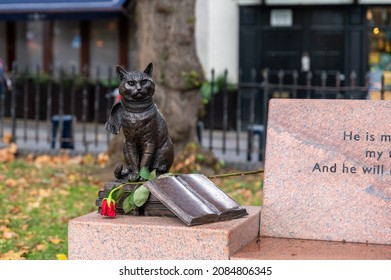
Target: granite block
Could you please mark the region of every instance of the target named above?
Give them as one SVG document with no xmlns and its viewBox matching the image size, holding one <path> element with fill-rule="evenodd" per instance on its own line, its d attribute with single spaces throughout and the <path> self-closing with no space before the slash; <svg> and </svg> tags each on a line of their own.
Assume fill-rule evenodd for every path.
<svg viewBox="0 0 391 280">
<path fill-rule="evenodd" d="M 368 244 L 358 243 L 339 242 L 329 241 L 322 241 L 298 239 L 275 238 L 261 237 L 251 242 L 237 253 L 230 258 L 234 260 L 391 260 L 391 245 Z"/>
<path fill-rule="evenodd" d="M 265 171 L 261 225 L 261 235 L 272 237 L 357 242 L 391 245 L 391 101 L 347 100 L 275 100 L 270 100 L 267 133 Z"/>
<path fill-rule="evenodd" d="M 156 259 L 182 259 L 186 260 L 195 259 L 228 259 L 234 254 L 258 236 L 259 226 L 260 207 L 248 206 L 247 210 L 249 215 L 242 218 L 227 221 L 188 227 L 179 218 L 169 217 L 137 216 L 119 215 L 114 219 L 101 216 L 95 212 L 70 220 L 68 226 L 68 258 L 72 260 L 95 260 Z"/>
</svg>

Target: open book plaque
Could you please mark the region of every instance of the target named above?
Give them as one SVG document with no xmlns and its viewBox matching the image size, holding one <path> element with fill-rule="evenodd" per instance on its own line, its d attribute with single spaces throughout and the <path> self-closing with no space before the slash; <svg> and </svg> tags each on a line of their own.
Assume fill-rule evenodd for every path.
<svg viewBox="0 0 391 280">
<path fill-rule="evenodd" d="M 214 222 L 234 219 L 248 215 L 246 209 L 238 204 L 205 176 L 201 174 L 184 174 L 181 175 L 166 177 L 144 183 L 151 193 L 187 225 L 190 226 Z"/>
</svg>

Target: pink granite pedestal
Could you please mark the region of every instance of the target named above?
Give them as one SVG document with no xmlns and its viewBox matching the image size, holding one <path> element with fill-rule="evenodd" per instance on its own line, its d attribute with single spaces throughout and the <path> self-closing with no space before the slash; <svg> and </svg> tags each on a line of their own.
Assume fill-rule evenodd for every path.
<svg viewBox="0 0 391 280">
<path fill-rule="evenodd" d="M 185 260 L 196 259 L 228 259 L 258 236 L 259 226 L 260 207 L 246 206 L 249 215 L 242 218 L 197 226 L 189 227 L 177 218 L 163 217 L 147 217 L 120 215 L 114 219 L 101 216 L 95 212 L 71 220 L 68 225 L 68 258 L 72 260 L 99 260 L 156 259 L 181 259 Z"/>
</svg>

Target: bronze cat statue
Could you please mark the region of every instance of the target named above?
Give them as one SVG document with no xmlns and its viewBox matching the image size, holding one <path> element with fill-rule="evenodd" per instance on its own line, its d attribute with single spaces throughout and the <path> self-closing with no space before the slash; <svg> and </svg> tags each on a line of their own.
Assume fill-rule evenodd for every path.
<svg viewBox="0 0 391 280">
<path fill-rule="evenodd" d="M 125 137 L 125 142 L 123 147 L 123 151 L 125 162 L 125 167 L 121 164 L 115 169 L 114 174 L 116 178 L 121 180 L 138 181 L 141 168 L 146 167 L 150 172 L 156 170 L 157 175 L 167 173 L 172 165 L 174 157 L 174 150 L 165 119 L 157 107 L 153 100 L 153 95 L 155 91 L 155 85 L 152 79 L 153 66 L 151 62 L 143 72 L 133 71 L 128 73 L 122 66 L 117 66 L 116 70 L 118 78 L 120 79 L 119 90 L 121 101 L 115 104 L 112 109 L 108 120 L 105 125 L 105 129 L 114 134 L 119 134 L 121 126 Z"/>
</svg>

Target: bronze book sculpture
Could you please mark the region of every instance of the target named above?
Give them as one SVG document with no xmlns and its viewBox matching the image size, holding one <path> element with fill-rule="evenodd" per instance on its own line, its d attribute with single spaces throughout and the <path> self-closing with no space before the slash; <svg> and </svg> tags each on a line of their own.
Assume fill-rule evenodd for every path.
<svg viewBox="0 0 391 280">
<path fill-rule="evenodd" d="M 198 225 L 208 223 L 229 220 L 241 217 L 248 215 L 246 209 L 238 204 L 205 176 L 201 174 L 181 174 L 183 175 L 170 176 L 156 180 L 146 182 L 145 185 L 156 198 L 164 203 L 165 206 L 169 209 L 188 226 Z"/>
</svg>

